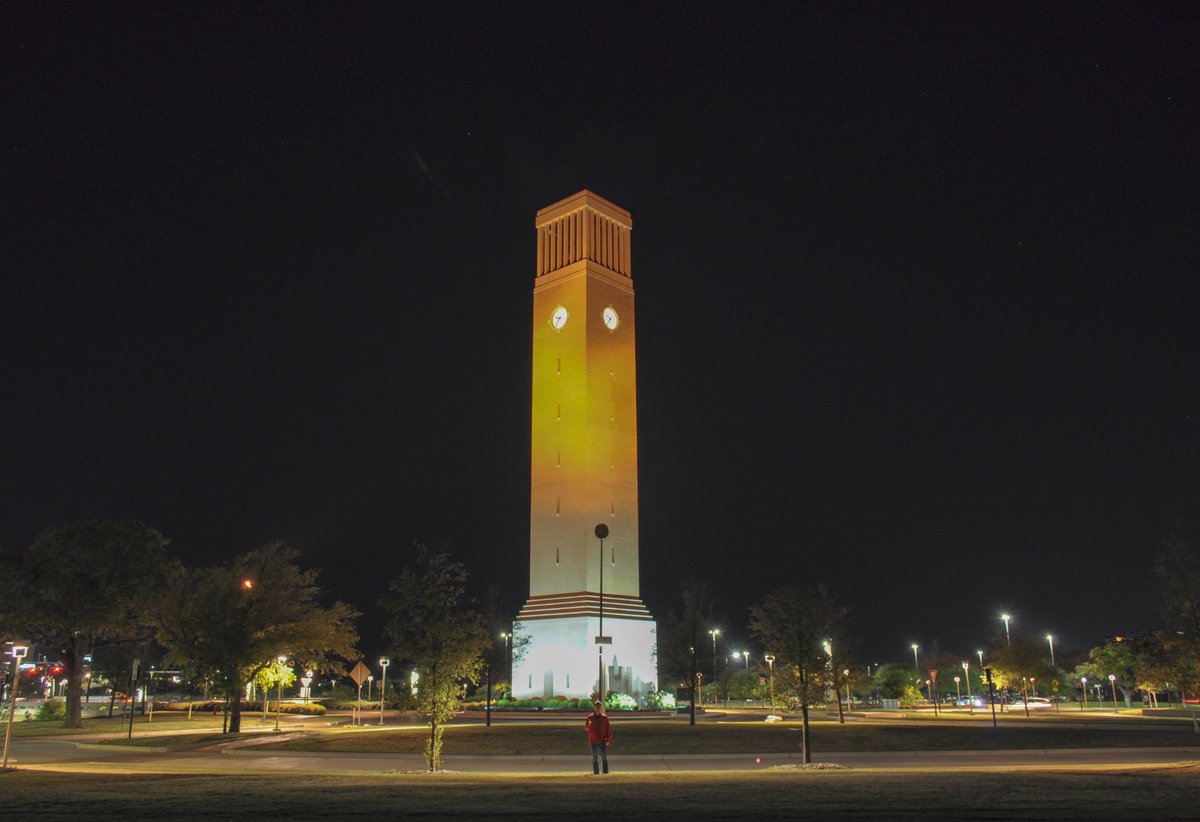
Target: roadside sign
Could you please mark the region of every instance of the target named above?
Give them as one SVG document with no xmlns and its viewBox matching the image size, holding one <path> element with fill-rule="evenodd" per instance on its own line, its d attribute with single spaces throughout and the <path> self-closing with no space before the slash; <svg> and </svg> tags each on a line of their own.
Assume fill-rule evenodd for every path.
<svg viewBox="0 0 1200 822">
<path fill-rule="evenodd" d="M 356 683 L 356 685 L 361 686 L 371 674 L 370 670 L 366 667 L 364 663 L 360 660 L 349 675 Z"/>
<path fill-rule="evenodd" d="M 930 669 L 929 672 L 933 681 L 936 682 L 937 678 L 938 670 L 936 669 Z"/>
</svg>

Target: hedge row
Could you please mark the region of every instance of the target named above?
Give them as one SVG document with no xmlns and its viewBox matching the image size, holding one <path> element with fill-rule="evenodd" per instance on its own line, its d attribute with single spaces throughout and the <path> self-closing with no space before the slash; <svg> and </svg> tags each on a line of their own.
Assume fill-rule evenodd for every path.
<svg viewBox="0 0 1200 822">
<path fill-rule="evenodd" d="M 179 702 L 155 701 L 155 710 L 186 712 L 190 707 L 193 712 L 206 713 L 222 713 L 225 708 L 225 703 L 220 700 L 206 700 L 208 701 Z M 311 715 L 324 715 L 326 711 L 325 706 L 318 703 L 294 703 L 284 702 L 279 711 L 284 714 Z M 261 701 L 252 702 L 242 701 L 241 708 L 243 712 L 262 711 L 263 706 Z M 275 713 L 276 705 L 272 700 L 267 707 L 269 713 Z"/>
</svg>

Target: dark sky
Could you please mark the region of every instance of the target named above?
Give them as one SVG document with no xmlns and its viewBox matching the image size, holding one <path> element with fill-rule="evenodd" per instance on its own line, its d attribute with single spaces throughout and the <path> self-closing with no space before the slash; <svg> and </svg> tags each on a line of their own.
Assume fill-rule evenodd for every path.
<svg viewBox="0 0 1200 822">
<path fill-rule="evenodd" d="M 1014 631 L 1054 632 L 1066 646 L 1158 625 L 1148 566 L 1172 520 L 1200 509 L 1198 99 L 1200 12 L 1194 3 L 1013 4 L 661 5 L 651 12 L 613 4 L 71 4 L 11 4 L 4 20 L 0 280 L 0 551 L 21 550 L 49 523 L 95 517 L 136 517 L 160 528 L 187 562 L 217 562 L 277 537 L 297 546 L 335 594 L 364 608 L 364 649 L 378 647 L 377 598 L 420 540 L 451 539 L 478 583 L 495 583 L 514 612 L 528 592 L 529 369 L 535 211 L 586 186 L 633 212 L 638 328 L 642 592 L 656 614 L 671 608 L 683 576 L 712 579 L 731 642 L 746 636 L 746 607 L 780 582 L 826 580 L 853 608 L 864 661 L 905 660 L 911 641 L 971 653 L 997 631 L 1000 609 L 1015 614 Z"/>
</svg>

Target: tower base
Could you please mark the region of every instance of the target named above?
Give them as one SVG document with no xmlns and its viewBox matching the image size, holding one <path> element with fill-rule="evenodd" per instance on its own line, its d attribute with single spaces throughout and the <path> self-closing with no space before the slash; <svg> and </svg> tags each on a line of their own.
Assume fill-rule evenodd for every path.
<svg viewBox="0 0 1200 822">
<path fill-rule="evenodd" d="M 599 618 L 582 616 L 519 620 L 513 628 L 516 634 L 527 640 L 523 659 L 513 667 L 513 694 L 515 698 L 589 698 L 598 690 L 601 654 L 594 640 L 599 634 Z M 605 614 L 604 634 L 612 639 L 612 644 L 603 646 L 603 661 L 606 692 L 621 692 L 633 697 L 640 705 L 645 703 L 648 694 L 657 689 L 656 648 L 656 624 L 653 620 L 610 617 Z"/>
</svg>

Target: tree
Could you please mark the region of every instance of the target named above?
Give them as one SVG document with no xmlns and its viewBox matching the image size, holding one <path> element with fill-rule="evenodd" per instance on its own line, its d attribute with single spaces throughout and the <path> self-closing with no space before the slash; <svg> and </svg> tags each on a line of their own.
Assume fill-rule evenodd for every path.
<svg viewBox="0 0 1200 822">
<path fill-rule="evenodd" d="M 397 656 L 406 660 L 417 673 L 418 683 L 414 699 L 418 710 L 430 723 L 430 735 L 425 746 L 425 758 L 430 771 L 440 771 L 443 726 L 455 713 L 466 682 L 477 680 L 491 641 L 482 616 L 473 609 L 465 594 L 467 575 L 466 568 L 444 552 L 436 552 L 418 544 L 415 567 L 406 568 L 391 584 L 381 604 L 391 615 L 384 630 Z"/>
<path fill-rule="evenodd" d="M 1019 637 L 1000 646 L 993 651 L 988 666 L 993 670 L 993 679 L 998 687 L 1011 688 L 1017 690 L 1025 690 L 1030 680 L 1039 681 L 1050 687 L 1056 671 L 1050 665 L 1048 655 L 1048 646 L 1041 638 Z"/>
<path fill-rule="evenodd" d="M 278 542 L 245 553 L 224 566 L 181 570 L 160 600 L 155 615 L 159 642 L 167 649 L 168 659 L 210 679 L 231 701 L 229 733 L 240 733 L 241 695 L 245 683 L 282 656 L 292 657 L 297 664 L 316 669 L 335 670 L 339 662 L 357 656 L 353 646 L 359 639 L 352 623 L 359 613 L 341 601 L 322 607 L 316 570 L 302 569 L 295 563 L 298 553 Z"/>
<path fill-rule="evenodd" d="M 1116 676 L 1115 685 L 1121 692 L 1127 707 L 1132 707 L 1132 696 L 1137 687 L 1139 679 L 1137 672 L 1137 657 L 1132 647 L 1126 642 L 1111 642 L 1093 648 L 1089 654 L 1088 661 L 1077 667 L 1076 674 L 1080 676 L 1086 676 L 1093 682 L 1103 684 L 1107 682 L 1110 675 Z"/>
<path fill-rule="evenodd" d="M 773 592 L 759 605 L 750 609 L 750 627 L 766 652 L 775 654 L 775 679 L 777 695 L 782 694 L 800 708 L 802 716 L 801 750 L 804 765 L 811 763 L 809 732 L 809 709 L 812 703 L 823 700 L 826 688 L 833 683 L 824 644 L 828 639 L 839 645 L 843 632 L 846 612 L 823 585 L 806 587 L 786 586 Z"/>
<path fill-rule="evenodd" d="M 913 686 L 916 675 L 913 667 L 905 663 L 889 663 L 879 667 L 873 677 L 874 684 L 879 690 L 882 698 L 899 700 L 903 697 L 907 689 Z"/>
<path fill-rule="evenodd" d="M 82 728 L 84 657 L 98 648 L 145 639 L 149 632 L 145 608 L 168 578 L 171 565 L 165 551 L 167 540 L 156 530 L 140 522 L 96 520 L 55 526 L 42 530 L 26 553 L 5 558 L 0 566 L 0 633 L 22 636 L 45 645 L 60 656 L 68 682 L 64 728 Z"/>
<path fill-rule="evenodd" d="M 262 715 L 265 720 L 268 712 L 270 699 L 272 691 L 278 692 L 281 687 L 289 687 L 297 680 L 294 668 L 286 662 L 280 662 L 277 658 L 268 662 L 265 666 L 260 668 L 254 676 L 250 679 L 262 694 Z"/>
<path fill-rule="evenodd" d="M 690 701 L 689 724 L 694 726 L 696 722 L 696 698 L 701 680 L 701 660 L 709 656 L 706 649 L 711 641 L 712 609 L 708 583 L 689 579 L 681 587 L 681 612 L 668 612 L 659 629 L 656 651 L 660 676 L 669 681 L 679 681 L 691 690 L 693 697 Z"/>
<path fill-rule="evenodd" d="M 1196 547 L 1196 540 L 1185 534 L 1182 524 L 1178 524 L 1164 543 L 1164 549 L 1157 561 L 1155 569 L 1163 615 L 1172 635 L 1163 640 L 1163 661 L 1170 670 L 1172 680 L 1180 689 L 1194 694 L 1200 687 L 1200 553 Z"/>
</svg>

